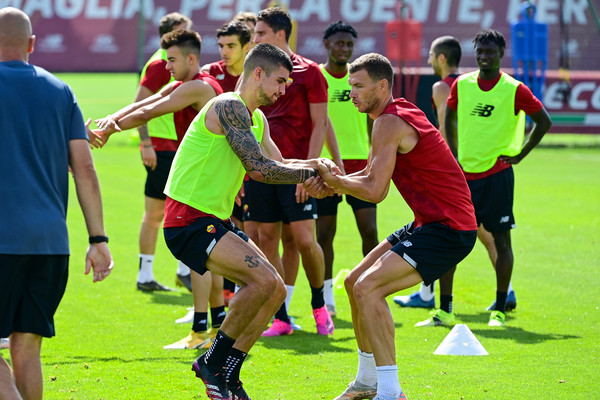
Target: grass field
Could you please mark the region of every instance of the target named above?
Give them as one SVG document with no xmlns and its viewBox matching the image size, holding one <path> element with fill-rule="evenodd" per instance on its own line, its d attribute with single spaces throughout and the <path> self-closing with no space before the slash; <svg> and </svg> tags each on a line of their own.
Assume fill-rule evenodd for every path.
<svg viewBox="0 0 600 400">
<path fill-rule="evenodd" d="M 402 386 L 409 399 L 597 399 L 599 386 L 600 282 L 600 148 L 577 145 L 597 138 L 573 136 L 555 136 L 543 141 L 552 145 L 536 149 L 515 170 L 516 182 L 515 212 L 518 228 L 512 232 L 515 261 L 513 280 L 519 307 L 507 317 L 506 329 L 487 327 L 489 313 L 484 310 L 495 297 L 495 278 L 484 248 L 479 244 L 459 267 L 455 280 L 454 306 L 458 323 L 466 323 L 490 355 L 475 357 L 439 356 L 432 354 L 450 330 L 446 328 L 414 328 L 413 324 L 428 317 L 426 309 L 400 309 L 389 299 L 396 326 L 397 359 Z M 147 295 L 134 290 L 138 263 L 137 239 L 143 208 L 143 184 L 145 174 L 134 139 L 127 133 L 114 136 L 106 147 L 93 153 L 102 188 L 106 226 L 115 263 L 114 273 L 105 281 L 95 285 L 83 272 L 87 235 L 73 190 L 68 215 L 72 249 L 70 283 L 56 317 L 57 337 L 44 341 L 42 360 L 44 369 L 45 399 L 205 399 L 204 387 L 189 369 L 198 351 L 164 351 L 162 347 L 186 335 L 191 327 L 174 324 L 192 303 L 191 295 L 184 291 Z M 356 374 L 356 346 L 345 292 L 336 292 L 338 315 L 334 336 L 327 339 L 316 334 L 309 302 L 308 285 L 304 277 L 299 277 L 290 312 L 304 329 L 286 337 L 260 339 L 244 365 L 241 378 L 253 400 L 290 400 L 333 399 Z M 134 75 L 60 75 L 73 87 L 86 117 L 99 118 L 129 103 L 135 95 L 137 80 Z M 340 207 L 334 271 L 353 267 L 361 258 L 358 234 L 348 206 Z M 412 214 L 394 188 L 378 209 L 379 240 L 411 220 Z M 160 239 L 155 260 L 155 275 L 161 283 L 172 284 L 177 264 Z M 558 149 L 556 143 L 569 145 Z"/>
</svg>

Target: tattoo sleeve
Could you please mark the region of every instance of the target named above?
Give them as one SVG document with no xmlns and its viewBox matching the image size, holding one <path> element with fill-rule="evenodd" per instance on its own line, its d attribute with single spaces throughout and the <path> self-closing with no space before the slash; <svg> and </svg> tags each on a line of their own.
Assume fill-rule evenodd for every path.
<svg viewBox="0 0 600 400">
<path fill-rule="evenodd" d="M 243 103 L 237 100 L 231 99 L 224 99 L 215 101 L 214 107 L 227 140 L 232 149 L 241 161 L 245 169 L 249 172 L 256 171 L 260 173 L 263 182 L 277 184 L 286 184 L 301 183 L 310 177 L 316 175 L 316 170 L 309 168 L 298 168 L 289 167 L 268 158 L 263 155 L 259 145 L 255 137 L 251 131 L 251 118 L 247 109 Z"/>
</svg>

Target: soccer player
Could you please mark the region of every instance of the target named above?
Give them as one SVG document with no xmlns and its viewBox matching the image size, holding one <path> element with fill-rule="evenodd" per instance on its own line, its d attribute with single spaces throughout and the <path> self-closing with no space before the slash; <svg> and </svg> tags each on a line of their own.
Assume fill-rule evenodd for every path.
<svg viewBox="0 0 600 400">
<path fill-rule="evenodd" d="M 88 143 L 82 115 L 74 95 L 66 84 L 42 68 L 29 64 L 29 55 L 34 49 L 35 38 L 29 17 L 22 11 L 12 7 L 0 8 L 0 139 L 0 180 L 2 187 L 0 204 L 0 337 L 8 337 L 12 368 L 0 353 L 0 399 L 39 400 L 43 398 L 43 380 L 41 358 L 42 339 L 55 336 L 54 315 L 67 286 L 70 253 L 66 219 L 70 175 L 72 177 L 89 236 L 89 244 L 85 261 L 85 273 L 93 272 L 93 282 L 103 281 L 111 272 L 113 264 L 104 225 L 100 189 Z"/>
<path fill-rule="evenodd" d="M 210 271 L 236 282 L 241 288 L 231 300 L 228 313 L 210 349 L 193 363 L 193 369 L 205 384 L 209 399 L 249 399 L 239 378 L 241 366 L 248 353 L 285 297 L 285 286 L 276 269 L 254 243 L 230 221 L 234 201 L 246 172 L 255 180 L 269 183 L 286 184 L 300 183 L 315 175 L 316 161 L 284 160 L 270 137 L 268 123 L 262 111 L 257 107 L 275 103 L 286 91 L 286 84 L 293 67 L 290 58 L 275 46 L 260 43 L 250 51 L 246 59 L 241 83 L 236 91 L 222 94 L 207 104 L 192 123 L 177 152 L 165 191 L 167 195 L 164 233 L 167 245 L 175 257 L 200 274 Z"/>
<path fill-rule="evenodd" d="M 359 351 L 359 366 L 356 378 L 337 399 L 356 399 L 397 400 L 406 398 L 399 383 L 394 342 L 395 331 L 394 322 L 386 301 L 386 296 L 424 281 L 430 284 L 468 255 L 476 241 L 476 222 L 465 179 L 457 163 L 440 133 L 431 125 L 422 111 L 404 99 L 392 98 L 393 69 L 388 59 L 378 54 L 370 53 L 360 57 L 349 66 L 350 97 L 360 112 L 367 113 L 373 120 L 371 154 L 364 170 L 345 176 L 325 165 L 319 165 L 320 177 L 305 182 L 311 194 L 321 197 L 325 194 L 343 193 L 376 203 L 386 198 L 391 179 L 414 213 L 414 221 L 390 235 L 365 257 L 346 277 L 345 284 L 351 307 L 353 324 Z"/>
<path fill-rule="evenodd" d="M 166 114 L 151 120 L 138 128 L 142 160 L 147 172 L 147 177 L 145 187 L 145 208 L 139 238 L 139 270 L 137 280 L 137 289 L 143 291 L 167 291 L 171 289 L 155 281 L 153 274 L 153 263 L 158 232 L 164 216 L 164 208 L 165 196 L 163 192 L 170 167 L 178 144 L 177 136 L 172 114 Z M 148 98 L 174 80 L 166 67 L 166 50 L 160 47 L 150 58 L 142 71 L 140 84 L 135 98 L 135 102 Z M 174 30 L 191 28 L 192 21 L 187 17 L 179 13 L 175 12 L 163 16 L 159 23 L 159 33 L 161 37 Z M 176 286 L 184 286 L 191 291 L 191 281 L 189 268 L 179 261 L 175 280 Z"/>
<path fill-rule="evenodd" d="M 320 157 L 329 121 L 327 114 L 327 84 L 317 64 L 292 52 L 288 44 L 292 26 L 291 18 L 287 11 L 275 7 L 260 11 L 254 37 L 254 43 L 267 43 L 277 46 L 290 56 L 294 66 L 285 94 L 276 104 L 261 107 L 269 122 L 272 138 L 284 158 L 303 159 Z M 279 254 L 279 246 L 283 222 L 285 222 L 283 246 L 284 250 L 283 269 L 290 265 L 297 269 L 298 250 L 312 291 L 311 304 L 319 335 L 331 335 L 335 328 L 325 305 L 323 293 L 324 279 L 324 262 L 322 249 L 317 243 L 315 233 L 316 199 L 310 198 L 301 185 L 267 185 L 263 183 L 249 181 L 246 190 L 248 209 L 248 219 L 259 223 L 258 227 L 260 246 L 272 263 L 277 266 L 282 264 Z M 262 335 L 271 336 L 291 334 L 293 330 L 284 302 L 276 315 L 272 326 Z M 286 254 L 293 259 L 290 263 L 285 262 Z M 288 288 L 287 295 L 291 296 L 292 288 Z"/>
<path fill-rule="evenodd" d="M 332 126 L 328 133 L 336 138 L 345 173 L 352 173 L 362 170 L 366 165 L 370 147 L 369 138 L 372 121 L 363 113 L 358 112 L 348 95 L 351 89 L 348 83 L 348 63 L 352 56 L 355 40 L 358 35 L 354 27 L 340 20 L 329 25 L 324 32 L 323 42 L 328 54 L 328 58 L 325 64 L 320 64 L 321 70 L 327 81 L 328 87 L 328 113 Z M 327 307 L 333 318 L 336 314 L 332 283 L 334 254 L 333 241 L 336 233 L 337 213 L 338 205 L 342 200 L 342 196 L 331 196 L 317 200 L 318 218 L 316 224 L 317 240 L 324 252 L 325 270 L 324 293 Z M 376 204 L 347 195 L 345 200 L 352 207 L 358 230 L 361 236 L 363 257 L 367 255 L 379 242 L 377 236 Z M 330 157 L 328 152 L 324 148 L 322 157 Z"/>
<path fill-rule="evenodd" d="M 165 49 L 167 54 L 167 62 L 166 66 L 176 81 L 166 86 L 156 94 L 126 107 L 107 117 L 96 121 L 100 129 L 90 132 L 94 146 L 103 146 L 114 132 L 139 126 L 158 116 L 172 113 L 175 124 L 178 144 L 180 143 L 187 129 L 200 110 L 209 100 L 222 93 L 222 89 L 213 77 L 200 71 L 199 60 L 201 48 L 201 39 L 199 34 L 190 30 L 176 30 L 164 35 L 161 39 L 161 47 Z M 193 272 L 191 278 L 194 301 L 194 317 L 190 334 L 181 340 L 166 346 L 165 349 L 191 349 L 210 346 L 210 339 L 215 336 L 217 330 L 225 316 L 222 289 L 222 278 L 208 274 L 202 276 Z M 210 302 L 213 329 L 208 330 L 208 306 Z"/>
<path fill-rule="evenodd" d="M 474 42 L 475 56 L 479 69 L 471 73 L 462 75 L 453 83 L 447 103 L 445 127 L 449 145 L 464 171 L 469 187 L 477 218 L 477 222 L 492 234 L 497 254 L 495 265 L 497 287 L 496 300 L 489 321 L 489 326 L 505 326 L 505 312 L 512 271 L 514 263 L 510 232 L 515 226 L 513 211 L 514 189 L 514 176 L 512 165 L 517 164 L 538 144 L 551 125 L 550 117 L 544 107 L 527 86 L 500 71 L 500 61 L 504 54 L 506 43 L 502 34 L 494 30 L 483 30 L 476 35 Z M 526 142 L 524 143 L 525 115 L 529 116 L 535 124 Z"/>
</svg>

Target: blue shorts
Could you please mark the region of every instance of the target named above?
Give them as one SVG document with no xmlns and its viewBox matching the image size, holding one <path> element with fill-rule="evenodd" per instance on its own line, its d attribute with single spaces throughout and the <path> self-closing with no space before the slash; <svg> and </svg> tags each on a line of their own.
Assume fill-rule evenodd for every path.
<svg viewBox="0 0 600 400">
<path fill-rule="evenodd" d="M 31 333 L 46 337 L 55 336 L 54 315 L 65 291 L 68 279 L 68 273 L 69 255 L 12 255 L 0 254 L 0 337 L 6 338 L 13 332 Z"/>
<path fill-rule="evenodd" d="M 513 213 L 514 191 L 514 173 L 511 167 L 495 174 L 476 180 L 467 180 L 471 193 L 471 198 L 474 206 L 477 224 L 481 224 L 490 232 L 503 232 L 515 228 L 515 221 Z"/>
<path fill-rule="evenodd" d="M 147 172 L 147 176 L 144 194 L 148 197 L 163 200 L 167 199 L 164 191 L 174 157 L 177 152 L 165 151 L 156 151 L 157 160 L 157 164 L 154 170 L 147 166 L 145 166 Z"/>
<path fill-rule="evenodd" d="M 317 199 L 317 210 L 319 216 L 336 216 L 338 211 L 338 206 L 342 201 L 342 196 L 335 195 L 333 196 L 329 196 L 322 199 Z M 375 203 L 365 201 L 350 195 L 345 195 L 346 202 L 352 207 L 353 212 L 356 212 L 358 210 L 368 208 L 377 208 Z"/>
<path fill-rule="evenodd" d="M 412 222 L 392 234 L 386 238 L 392 245 L 392 250 L 408 262 L 421 276 L 425 285 L 429 285 L 439 278 L 465 258 L 473 249 L 477 236 L 477 231 L 459 231 L 439 223 L 433 223 L 414 228 Z"/>
<path fill-rule="evenodd" d="M 218 241 L 228 232 L 232 232 L 240 237 L 247 242 L 248 238 L 245 233 L 238 228 L 230 221 L 225 221 L 211 217 L 203 217 L 196 220 L 191 224 L 183 227 L 168 227 L 163 229 L 165 240 L 168 247 L 175 258 L 183 263 L 196 272 L 202 275 L 207 271 L 206 262 L 212 250 Z"/>
<path fill-rule="evenodd" d="M 317 210 L 316 199 L 311 197 L 305 203 L 297 203 L 295 195 L 296 188 L 296 184 L 267 184 L 252 180 L 248 180 L 245 185 L 245 202 L 246 220 L 262 223 L 270 223 L 282 221 L 286 223 L 297 221 L 313 219 L 317 219 Z"/>
</svg>

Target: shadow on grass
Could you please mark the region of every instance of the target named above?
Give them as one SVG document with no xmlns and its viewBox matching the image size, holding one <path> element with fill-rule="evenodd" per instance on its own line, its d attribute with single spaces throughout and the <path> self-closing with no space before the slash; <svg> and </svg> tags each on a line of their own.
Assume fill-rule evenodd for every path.
<svg viewBox="0 0 600 400">
<path fill-rule="evenodd" d="M 168 292 L 140 292 L 141 294 L 146 296 L 150 296 L 152 303 L 163 304 L 169 304 L 186 306 L 191 306 L 193 303 L 193 298 L 191 293 L 187 292 L 173 291 Z"/>
</svg>

